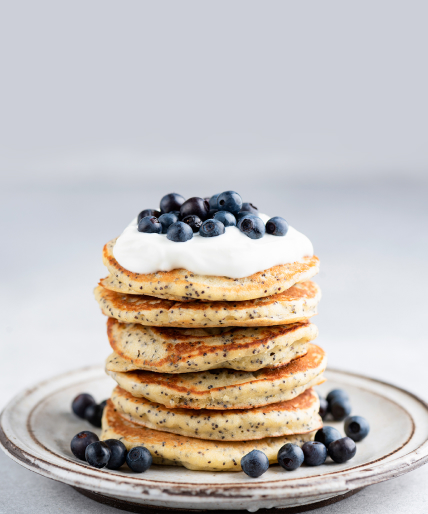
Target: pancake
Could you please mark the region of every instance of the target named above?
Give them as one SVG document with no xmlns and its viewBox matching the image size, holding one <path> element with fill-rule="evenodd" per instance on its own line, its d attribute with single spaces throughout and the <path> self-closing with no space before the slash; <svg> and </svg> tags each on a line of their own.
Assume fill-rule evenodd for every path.
<svg viewBox="0 0 428 514">
<path fill-rule="evenodd" d="M 266 367 L 278 367 L 306 354 L 307 350 L 306 343 L 316 338 L 318 331 L 315 325 L 309 323 L 247 328 L 230 327 L 197 329 L 150 327 L 132 323 L 121 323 L 113 318 L 109 318 L 107 324 L 109 342 L 114 352 L 107 360 L 106 368 L 110 371 L 123 371 L 144 370 L 168 373 L 182 373 L 222 368 L 249 371 L 254 371 Z"/>
<path fill-rule="evenodd" d="M 171 298 L 181 297 L 214 301 L 241 301 L 265 297 L 280 293 L 297 283 L 312 278 L 319 270 L 319 260 L 316 256 L 312 257 L 306 257 L 300 262 L 279 265 L 243 278 L 237 279 L 215 276 L 199 275 L 184 269 L 177 269 L 170 271 L 161 271 L 150 274 L 138 274 L 125 269 L 117 262 L 113 254 L 116 238 L 105 245 L 103 251 L 103 262 L 108 269 L 114 280 L 113 285 L 111 279 L 103 285 L 125 293 L 150 295 L 162 298 Z"/>
<path fill-rule="evenodd" d="M 128 392 L 117 386 L 112 394 L 111 400 L 120 415 L 129 421 L 148 428 L 201 439 L 230 441 L 234 440 L 241 441 L 262 439 L 266 437 L 275 437 L 312 432 L 322 427 L 322 421 L 319 415 L 319 398 L 313 389 L 309 389 L 294 399 L 257 408 L 244 410 L 212 410 L 170 409 L 160 404 L 153 403 L 143 398 L 135 398 Z"/>
<path fill-rule="evenodd" d="M 164 374 L 147 371 L 115 372 L 106 370 L 109 375 L 124 389 L 136 397 L 143 397 L 153 402 L 161 404 L 171 408 L 208 409 L 222 410 L 227 409 L 245 409 L 257 407 L 292 399 L 311 387 L 324 381 L 322 374 L 326 367 L 327 358 L 324 351 L 318 346 L 308 343 L 308 351 L 306 355 L 282 367 L 273 369 L 263 369 L 253 372 L 234 371 L 225 369 L 178 374 Z"/>
<path fill-rule="evenodd" d="M 133 295 L 115 292 L 103 287 L 104 280 L 94 291 L 95 297 L 105 315 L 115 318 L 122 322 L 133 323 L 138 323 L 148 326 L 189 327 L 187 328 L 206 327 L 237 326 L 267 326 L 294 323 L 306 320 L 317 313 L 317 306 L 321 297 L 320 288 L 312 281 L 302 282 L 293 286 L 283 293 L 259 299 L 237 302 L 204 302 L 195 300 L 190 302 L 177 302 L 159 299 L 144 295 Z"/>
<path fill-rule="evenodd" d="M 210 441 L 163 432 L 143 427 L 130 422 L 121 417 L 112 404 L 109 399 L 103 413 L 101 440 L 118 439 L 122 441 L 128 450 L 136 446 L 144 446 L 150 451 L 154 464 L 183 466 L 192 470 L 221 471 L 241 471 L 240 461 L 242 457 L 254 449 L 259 449 L 267 455 L 270 463 L 276 463 L 278 450 L 286 443 L 293 443 L 301 446 L 307 441 L 314 440 L 315 432 L 311 432 L 307 434 L 265 438 L 255 441 L 233 441 L 229 442 L 223 441 Z"/>
</svg>

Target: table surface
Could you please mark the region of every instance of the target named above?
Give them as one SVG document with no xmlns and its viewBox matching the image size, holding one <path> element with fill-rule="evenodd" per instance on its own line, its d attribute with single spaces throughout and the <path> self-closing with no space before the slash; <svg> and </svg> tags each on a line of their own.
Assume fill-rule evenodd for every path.
<svg viewBox="0 0 428 514">
<path fill-rule="evenodd" d="M 427 186 L 423 183 L 365 183 L 341 185 L 278 185 L 273 192 L 263 185 L 251 189 L 258 192 L 256 204 L 265 212 L 282 215 L 311 238 L 322 265 L 317 281 L 324 292 L 319 315 L 314 319 L 320 330 L 318 343 L 327 350 L 330 366 L 373 376 L 406 388 L 428 401 L 426 370 L 428 347 L 423 327 L 427 310 L 427 270 L 428 236 L 426 228 L 428 217 Z M 2 286 L 0 294 L 0 309 L 3 315 L 0 331 L 2 354 L 0 361 L 0 408 L 23 388 L 43 379 L 80 366 L 101 363 L 108 353 L 104 319 L 92 297 L 92 289 L 105 273 L 100 256 L 102 244 L 117 235 L 139 210 L 156 204 L 151 198 L 161 198 L 163 190 L 159 188 L 112 186 L 108 184 L 78 184 L 71 187 L 55 186 L 25 187 L 0 190 L 0 225 L 5 243 L 1 251 Z M 44 478 L 24 469 L 0 453 L 0 513 L 114 513 L 116 509 L 99 505 L 65 485 Z M 351 498 L 316 511 L 321 513 L 368 512 L 372 514 L 425 513 L 428 508 L 428 465 L 407 475 L 367 488 Z M 194 185 L 184 191 L 190 196 L 201 194 Z M 252 201 L 251 191 L 231 185 Z"/>
</svg>

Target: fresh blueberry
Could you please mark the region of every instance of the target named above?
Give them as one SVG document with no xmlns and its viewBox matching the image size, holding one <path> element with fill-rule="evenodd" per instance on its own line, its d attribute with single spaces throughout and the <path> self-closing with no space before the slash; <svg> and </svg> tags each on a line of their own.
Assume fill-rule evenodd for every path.
<svg viewBox="0 0 428 514">
<path fill-rule="evenodd" d="M 338 397 L 343 398 L 347 400 L 349 400 L 349 395 L 344 390 L 340 389 L 335 389 L 331 391 L 330 391 L 327 396 L 326 398 L 328 403 L 332 403 L 333 399 L 340 398 Z"/>
<path fill-rule="evenodd" d="M 215 219 L 209 219 L 202 223 L 200 228 L 199 233 L 202 237 L 215 237 L 225 233 L 225 226 L 219 221 Z"/>
<path fill-rule="evenodd" d="M 84 416 L 85 419 L 94 426 L 98 428 L 101 428 L 101 421 L 103 413 L 103 409 L 100 405 L 96 404 L 92 405 L 89 405 L 85 411 Z"/>
<path fill-rule="evenodd" d="M 85 460 L 85 455 L 86 447 L 91 444 L 99 440 L 98 436 L 94 433 L 89 431 L 82 431 L 75 435 L 72 440 L 70 445 L 72 453 L 80 460 Z"/>
<path fill-rule="evenodd" d="M 258 239 L 263 237 L 265 233 L 265 226 L 261 218 L 251 214 L 252 215 L 247 215 L 243 217 L 239 220 L 238 225 L 239 230 L 252 239 Z"/>
<path fill-rule="evenodd" d="M 243 471 L 249 476 L 253 478 L 259 477 L 267 471 L 269 467 L 269 462 L 268 458 L 265 453 L 259 450 L 253 450 L 244 456 L 241 460 L 241 466 Z"/>
<path fill-rule="evenodd" d="M 333 419 L 337 421 L 341 421 L 348 417 L 352 410 L 350 402 L 346 399 L 342 397 L 335 397 L 329 405 L 329 409 Z"/>
<path fill-rule="evenodd" d="M 190 226 L 180 221 L 177 221 L 168 227 L 167 232 L 167 238 L 172 241 L 177 242 L 184 242 L 190 240 L 193 236 L 193 232 Z"/>
<path fill-rule="evenodd" d="M 85 453 L 85 460 L 92 466 L 100 469 L 106 467 L 109 461 L 111 454 L 110 449 L 106 443 L 102 441 L 94 442 L 87 446 Z"/>
<path fill-rule="evenodd" d="M 315 437 L 315 441 L 319 442 L 323 444 L 328 448 L 329 444 L 334 441 L 341 438 L 342 436 L 338 430 L 333 427 L 329 426 L 324 426 L 324 427 L 317 431 Z"/>
<path fill-rule="evenodd" d="M 328 403 L 326 399 L 324 397 L 320 396 L 319 397 L 320 404 L 319 413 L 320 417 L 324 420 L 328 412 Z"/>
<path fill-rule="evenodd" d="M 158 220 L 159 222 L 162 226 L 162 233 L 164 234 L 166 233 L 169 226 L 173 223 L 177 222 L 179 220 L 178 219 L 177 215 L 171 212 L 169 212 L 161 215 Z"/>
<path fill-rule="evenodd" d="M 160 203 L 160 207 L 161 213 L 169 213 L 172 211 L 179 211 L 181 207 L 185 200 L 183 196 L 176 193 L 171 193 L 166 195 L 161 199 Z"/>
<path fill-rule="evenodd" d="M 217 212 L 218 210 L 217 201 L 219 194 L 214 194 L 216 195 L 211 196 L 209 200 L 209 205 L 210 211 L 212 211 Z"/>
<path fill-rule="evenodd" d="M 117 470 L 125 463 L 126 459 L 127 451 L 125 446 L 122 441 L 115 439 L 109 439 L 104 441 L 104 442 L 109 448 L 111 452 L 110 458 L 108 462 L 106 467 L 109 469 Z"/>
<path fill-rule="evenodd" d="M 155 216 L 148 216 L 141 218 L 138 224 L 138 230 L 139 232 L 150 233 L 154 233 L 158 234 L 162 233 L 162 225 L 159 221 Z"/>
<path fill-rule="evenodd" d="M 198 216 L 194 215 L 190 215 L 185 217 L 182 221 L 188 225 L 189 225 L 193 232 L 193 233 L 197 233 L 202 225 L 202 221 Z"/>
<path fill-rule="evenodd" d="M 368 435 L 370 428 L 368 421 L 364 418 L 360 416 L 350 416 L 345 421 L 344 428 L 346 435 L 354 441 L 358 442 L 364 439 Z"/>
<path fill-rule="evenodd" d="M 137 223 L 139 223 L 142 218 L 149 216 L 153 216 L 157 218 L 161 215 L 161 212 L 157 210 L 151 209 L 145 209 L 139 213 L 137 220 Z"/>
<path fill-rule="evenodd" d="M 214 219 L 214 215 L 218 212 L 219 212 L 217 208 L 216 210 L 211 210 L 208 212 L 207 219 Z"/>
<path fill-rule="evenodd" d="M 251 212 L 242 210 L 235 214 L 235 215 L 237 222 L 237 223 L 244 217 L 251 216 L 249 215 L 256 216 L 258 215 Z"/>
<path fill-rule="evenodd" d="M 258 215 L 258 208 L 251 203 L 247 202 L 245 202 L 242 204 L 241 211 L 251 212 L 253 214 Z"/>
<path fill-rule="evenodd" d="M 220 221 L 225 227 L 232 226 L 236 226 L 236 220 L 235 216 L 231 213 L 227 211 L 219 211 L 214 214 L 214 218 L 213 219 Z"/>
<path fill-rule="evenodd" d="M 347 461 L 351 459 L 355 456 L 356 452 L 356 444 L 350 437 L 345 437 L 332 442 L 328 448 L 328 454 L 334 462 L 338 463 L 342 463 Z"/>
<path fill-rule="evenodd" d="M 207 219 L 209 210 L 209 205 L 208 201 L 204 200 L 203 198 L 197 197 L 192 197 L 184 202 L 181 206 L 180 211 L 180 215 L 182 219 L 190 215 L 196 215 L 203 221 Z"/>
<path fill-rule="evenodd" d="M 278 452 L 278 462 L 285 470 L 290 471 L 294 470 L 301 466 L 304 460 L 304 455 L 302 449 L 297 444 L 288 443 L 282 446 Z"/>
<path fill-rule="evenodd" d="M 151 467 L 152 461 L 152 457 L 148 449 L 142 446 L 138 446 L 133 448 L 127 453 L 126 458 L 126 462 L 129 467 L 132 471 L 140 473 L 145 471 Z"/>
<path fill-rule="evenodd" d="M 86 393 L 82 393 L 75 397 L 72 403 L 72 409 L 75 414 L 80 418 L 84 418 L 84 413 L 87 407 L 91 405 L 95 405 L 95 400 L 92 395 Z"/>
<path fill-rule="evenodd" d="M 217 206 L 218 210 L 222 210 L 227 211 L 234 213 L 238 213 L 242 208 L 242 200 L 241 196 L 237 193 L 233 191 L 227 191 L 218 195 L 217 200 Z"/>
<path fill-rule="evenodd" d="M 322 465 L 325 461 L 327 457 L 327 449 L 324 444 L 316 441 L 309 441 L 302 446 L 302 450 L 304 455 L 304 461 L 306 465 L 313 466 L 317 466 Z"/>
<path fill-rule="evenodd" d="M 266 222 L 266 233 L 276 236 L 284 236 L 288 233 L 289 226 L 287 222 L 284 218 L 280 217 L 273 217 Z"/>
</svg>

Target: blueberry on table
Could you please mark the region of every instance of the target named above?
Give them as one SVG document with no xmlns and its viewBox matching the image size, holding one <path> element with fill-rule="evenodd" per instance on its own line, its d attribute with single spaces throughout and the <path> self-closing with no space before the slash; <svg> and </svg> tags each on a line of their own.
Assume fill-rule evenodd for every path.
<svg viewBox="0 0 428 514">
<path fill-rule="evenodd" d="M 244 211 L 249 212 L 253 214 L 258 215 L 258 208 L 251 203 L 247 202 L 245 202 L 242 204 L 241 211 Z"/>
<path fill-rule="evenodd" d="M 161 214 L 161 212 L 157 210 L 151 209 L 145 209 L 139 213 L 137 220 L 137 223 L 139 223 L 142 218 L 149 216 L 153 216 L 158 218 Z"/>
<path fill-rule="evenodd" d="M 179 217 L 175 214 L 171 212 L 169 212 L 161 215 L 158 220 L 159 222 L 162 226 L 162 234 L 166 234 L 168 227 L 173 223 L 177 222 Z"/>
<path fill-rule="evenodd" d="M 218 210 L 228 211 L 232 213 L 238 213 L 242 208 L 242 200 L 241 196 L 237 193 L 233 191 L 227 191 L 218 195 L 217 200 L 217 206 Z"/>
<path fill-rule="evenodd" d="M 124 464 L 126 460 L 127 451 L 125 446 L 122 441 L 115 439 L 108 439 L 103 442 L 109 447 L 111 453 L 110 457 L 106 466 L 109 469 L 116 470 L 120 468 Z"/>
<path fill-rule="evenodd" d="M 197 233 L 202 225 L 202 221 L 198 216 L 194 215 L 190 215 L 185 217 L 182 221 L 188 225 L 189 225 L 193 232 L 193 233 Z"/>
<path fill-rule="evenodd" d="M 177 242 L 185 242 L 193 238 L 193 231 L 191 227 L 182 221 L 178 221 L 170 225 L 167 230 L 167 238 L 172 241 Z"/>
<path fill-rule="evenodd" d="M 231 213 L 227 211 L 217 211 L 214 215 L 213 219 L 220 221 L 225 227 L 234 226 L 236 226 L 236 220 L 235 216 Z"/>
<path fill-rule="evenodd" d="M 168 213 L 172 211 L 180 211 L 181 205 L 185 202 L 185 198 L 181 195 L 176 193 L 171 193 L 162 197 L 160 203 L 160 207 L 161 213 Z"/>
<path fill-rule="evenodd" d="M 349 395 L 344 390 L 340 389 L 335 389 L 331 391 L 330 391 L 327 396 L 326 398 L 328 403 L 331 404 L 334 399 L 339 398 L 343 398 L 349 401 Z"/>
<path fill-rule="evenodd" d="M 238 225 L 239 230 L 252 239 L 258 239 L 263 237 L 265 233 L 265 225 L 262 220 L 262 219 L 256 216 L 251 214 L 252 215 L 247 215 L 243 217 L 239 220 Z"/>
<path fill-rule="evenodd" d="M 203 198 L 197 197 L 192 197 L 183 203 L 180 208 L 180 215 L 182 219 L 192 214 L 197 216 L 203 221 L 207 219 L 209 210 L 209 205 L 208 201 L 204 200 Z"/>
<path fill-rule="evenodd" d="M 75 414 L 80 418 L 84 418 L 84 413 L 87 407 L 91 405 L 95 405 L 95 400 L 92 395 L 86 393 L 82 393 L 75 397 L 72 403 L 72 409 Z"/>
<path fill-rule="evenodd" d="M 93 405 L 91 405 L 86 408 L 84 415 L 84 419 L 85 419 L 94 426 L 98 428 L 101 428 L 101 423 L 103 412 L 103 407 L 97 404 Z"/>
<path fill-rule="evenodd" d="M 217 201 L 219 194 L 219 193 L 210 197 L 209 202 L 209 207 L 210 211 L 214 211 L 214 212 L 218 211 Z"/>
<path fill-rule="evenodd" d="M 155 216 L 148 216 L 141 218 L 138 224 L 138 230 L 139 232 L 150 233 L 154 233 L 158 234 L 162 233 L 162 225 L 159 221 Z"/>
<path fill-rule="evenodd" d="M 149 451 L 144 447 L 138 446 L 133 448 L 127 453 L 126 458 L 126 462 L 128 466 L 132 471 L 140 473 L 145 471 L 151 467 L 152 461 L 152 457 Z"/>
<path fill-rule="evenodd" d="M 215 219 L 209 219 L 202 223 L 200 228 L 199 233 L 202 237 L 215 237 L 224 234 L 225 230 L 224 224 Z"/>
<path fill-rule="evenodd" d="M 82 431 L 75 435 L 72 440 L 70 446 L 72 452 L 77 458 L 81 460 L 85 460 L 85 453 L 87 446 L 95 442 L 99 441 L 98 437 L 95 433 L 88 431 Z"/>
<path fill-rule="evenodd" d="M 269 467 L 269 462 L 268 458 L 265 453 L 259 450 L 254 450 L 244 456 L 241 460 L 241 466 L 243 471 L 249 476 L 253 478 L 259 477 L 267 471 Z"/>
<path fill-rule="evenodd" d="M 278 452 L 278 462 L 282 468 L 288 471 L 292 471 L 300 467 L 304 460 L 304 455 L 302 449 L 297 444 L 287 443 L 283 446 L 282 446 Z"/>
<path fill-rule="evenodd" d="M 328 450 L 328 454 L 334 462 L 338 463 L 342 463 L 347 461 L 351 459 L 355 456 L 356 452 L 356 444 L 352 439 L 348 437 L 344 437 L 333 442 L 329 445 Z"/>
<path fill-rule="evenodd" d="M 105 442 L 101 441 L 97 441 L 92 443 L 86 447 L 85 458 L 88 464 L 99 469 L 106 467 L 109 461 L 111 455 L 111 451 Z"/>
<path fill-rule="evenodd" d="M 368 421 L 364 417 L 358 416 L 350 416 L 345 421 L 344 428 L 346 435 L 354 441 L 357 442 L 362 440 L 368 435 L 370 428 Z"/>
<path fill-rule="evenodd" d="M 319 397 L 320 406 L 319 410 L 319 414 L 322 420 L 323 419 L 326 417 L 326 416 L 328 412 L 328 403 L 327 401 L 324 397 L 320 396 Z"/>
<path fill-rule="evenodd" d="M 338 439 L 342 438 L 342 436 L 338 430 L 333 427 L 329 426 L 325 426 L 317 431 L 315 437 L 315 441 L 319 442 L 323 444 L 328 448 L 330 443 Z"/>
<path fill-rule="evenodd" d="M 304 455 L 304 461 L 306 465 L 313 466 L 317 466 L 322 465 L 325 461 L 327 457 L 327 449 L 324 444 L 316 441 L 309 441 L 302 446 L 302 450 Z"/>
<path fill-rule="evenodd" d="M 341 421 L 348 417 L 352 410 L 350 402 L 346 398 L 342 397 L 334 397 L 331 403 L 329 403 L 329 410 L 334 420 Z"/>
<path fill-rule="evenodd" d="M 288 233 L 289 226 L 287 222 L 284 218 L 280 217 L 273 217 L 266 222 L 266 233 L 276 236 L 284 236 Z"/>
</svg>

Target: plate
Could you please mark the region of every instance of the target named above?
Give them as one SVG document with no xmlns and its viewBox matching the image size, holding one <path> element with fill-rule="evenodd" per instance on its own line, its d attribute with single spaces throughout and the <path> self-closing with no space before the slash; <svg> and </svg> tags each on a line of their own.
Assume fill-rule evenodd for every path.
<svg viewBox="0 0 428 514">
<path fill-rule="evenodd" d="M 283 508 L 296 512 L 342 499 L 366 486 L 396 477 L 420 466 L 428 461 L 428 405 L 411 393 L 387 383 L 355 374 L 330 369 L 326 373 L 329 382 L 318 388 L 322 395 L 334 388 L 344 388 L 350 395 L 354 413 L 368 418 L 371 428 L 369 436 L 357 445 L 357 454 L 350 462 L 335 465 L 329 458 L 324 465 L 312 468 L 303 466 L 294 472 L 287 472 L 277 465 L 272 465 L 262 477 L 251 479 L 242 472 L 225 472 L 191 471 L 181 467 L 165 466 L 153 466 L 143 474 L 134 474 L 124 466 L 122 470 L 116 471 L 95 469 L 76 459 L 70 451 L 70 441 L 77 432 L 87 429 L 95 431 L 86 421 L 79 419 L 72 414 L 70 406 L 72 399 L 81 392 L 89 392 L 99 401 L 109 397 L 115 383 L 98 366 L 77 370 L 40 383 L 16 396 L 6 407 L 0 416 L 0 445 L 11 458 L 23 466 L 39 474 L 70 485 L 94 499 L 131 511 L 139 512 L 162 509 L 209 510 L 246 510 L 254 512 L 260 509 Z M 343 433 L 343 423 L 327 422 L 337 428 Z"/>
</svg>

